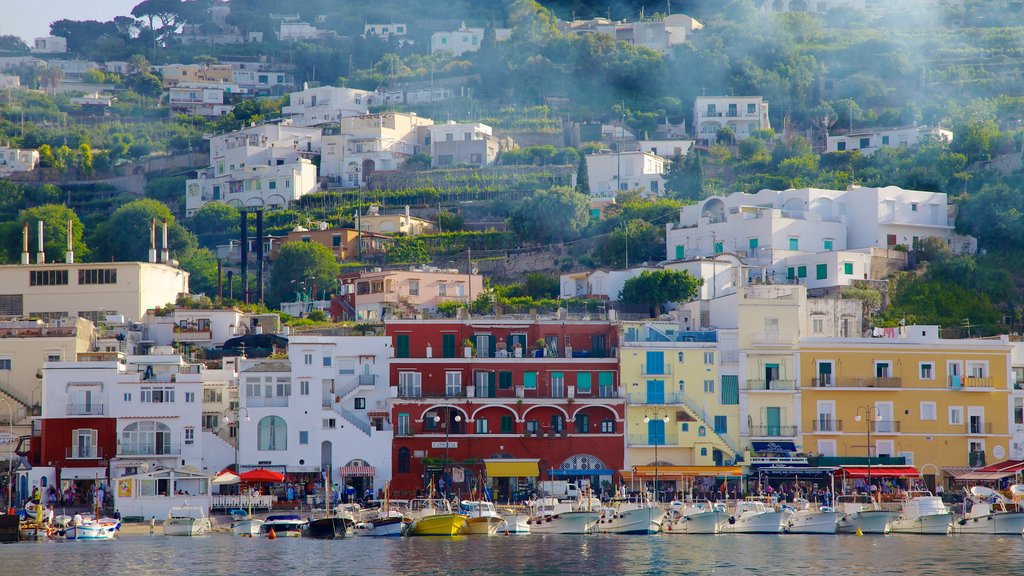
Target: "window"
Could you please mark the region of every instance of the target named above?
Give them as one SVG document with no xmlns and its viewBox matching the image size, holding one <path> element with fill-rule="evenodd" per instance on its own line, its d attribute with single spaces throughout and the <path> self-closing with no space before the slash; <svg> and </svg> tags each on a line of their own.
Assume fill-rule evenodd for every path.
<svg viewBox="0 0 1024 576">
<path fill-rule="evenodd" d="M 577 387 L 576 392 L 582 394 L 591 394 L 591 373 L 587 372 L 582 372 L 577 374 Z"/>
<path fill-rule="evenodd" d="M 354 409 L 359 410 L 366 410 L 366 398 L 360 397 L 354 398 Z"/>
<path fill-rule="evenodd" d="M 713 365 L 714 363 L 714 352 L 704 352 L 704 364 L 707 365 Z"/>
<path fill-rule="evenodd" d="M 331 357 L 327 356 L 324 356 L 322 360 L 322 364 L 324 367 L 328 367 L 332 366 L 332 361 Z"/>
<path fill-rule="evenodd" d="M 309 445 L 309 431 L 299 431 L 299 445 Z"/>
<path fill-rule="evenodd" d="M 845 151 L 846 149 L 846 142 L 844 141 L 840 141 L 838 142 L 837 143 L 837 151 Z"/>
<path fill-rule="evenodd" d="M 882 145 L 889 145 L 890 141 L 890 137 L 887 135 L 883 135 L 881 139 L 882 143 Z M 911 463 L 909 460 L 907 464 Z"/>
<path fill-rule="evenodd" d="M 963 408 L 960 406 L 949 406 L 949 425 L 963 425 Z"/>
<path fill-rule="evenodd" d="M 1014 398 L 1013 413 L 1013 423 L 1019 425 L 1024 425 L 1024 398 L 1018 397 Z"/>
<path fill-rule="evenodd" d="M 523 372 L 523 384 L 525 390 L 537 390 L 537 372 Z"/>
<path fill-rule="evenodd" d="M 478 434 L 485 434 L 489 433 L 488 420 L 484 418 L 478 418 L 475 422 L 475 432 Z"/>
<path fill-rule="evenodd" d="M 208 388 L 203 390 L 203 403 L 218 403 L 222 402 L 223 394 L 221 390 L 213 388 Z"/>
<path fill-rule="evenodd" d="M 322 425 L 324 429 L 336 429 L 336 418 L 324 418 L 322 421 Z"/>
<path fill-rule="evenodd" d="M 409 448 L 405 447 L 400 447 L 397 452 L 397 463 L 396 468 L 398 473 L 407 473 L 410 471 L 411 455 Z"/>
<path fill-rule="evenodd" d="M 195 401 L 195 393 L 193 392 L 185 392 L 185 402 L 188 403 L 194 403 Z"/>
<path fill-rule="evenodd" d="M 258 428 L 258 449 L 262 451 L 279 450 L 287 450 L 287 428 L 284 419 L 278 416 L 267 416 L 259 421 Z"/>
<path fill-rule="evenodd" d="M 700 455 L 703 457 L 705 457 L 708 455 L 708 451 L 706 447 L 702 447 L 700 451 Z"/>
<path fill-rule="evenodd" d="M 582 434 L 590 432 L 589 416 L 585 414 L 580 414 L 575 417 L 575 429 L 576 433 Z"/>
<path fill-rule="evenodd" d="M 412 434 L 412 428 L 410 414 L 408 413 L 399 413 L 397 423 L 397 432 L 399 436 Z"/>
<path fill-rule="evenodd" d="M 12 360 L 9 358 L 0 358 L 0 370 L 7 371 L 12 370 Z"/>
<path fill-rule="evenodd" d="M 824 334 L 824 317 L 820 315 L 812 316 L 812 333 L 816 335 Z"/>
<path fill-rule="evenodd" d="M 68 270 L 38 270 L 36 271 L 30 271 L 30 286 L 36 286 L 68 285 Z"/>
<path fill-rule="evenodd" d="M 149 420 L 145 420 L 128 424 L 121 433 L 119 451 L 120 455 L 133 456 L 171 454 L 171 430 L 167 425 L 161 422 Z"/>
<path fill-rule="evenodd" d="M 445 373 L 445 393 L 446 397 L 456 397 L 461 396 L 462 387 L 461 378 L 461 372 L 455 371 L 450 371 Z"/>
<path fill-rule="evenodd" d="M 550 380 L 551 386 L 551 397 L 556 398 L 560 398 L 565 396 L 565 381 L 563 372 L 551 372 Z"/>
<path fill-rule="evenodd" d="M 796 278 L 796 271 L 795 267 L 788 267 L 787 270 L 787 279 L 791 280 Z"/>
<path fill-rule="evenodd" d="M 93 429 L 77 429 L 72 431 L 72 458 L 96 458 L 98 455 L 97 446 L 97 430 Z"/>
<path fill-rule="evenodd" d="M 205 414 L 202 416 L 203 428 L 205 429 L 214 430 L 218 428 L 219 424 L 219 415 L 215 414 Z"/>
<path fill-rule="evenodd" d="M 799 239 L 794 237 L 789 237 L 788 242 L 789 250 L 794 251 L 799 250 Z"/>
<path fill-rule="evenodd" d="M 689 423 L 683 422 L 685 423 L 681 423 L 681 431 L 684 432 L 689 432 Z"/>
<path fill-rule="evenodd" d="M 719 434 L 723 434 L 727 433 L 727 416 L 717 415 L 714 418 L 714 431 Z"/>
<path fill-rule="evenodd" d="M 564 431 L 565 427 L 565 417 L 560 414 L 555 414 L 557 415 L 552 415 L 550 420 L 551 424 L 551 429 L 555 432 L 560 432 Z"/>
<path fill-rule="evenodd" d="M 807 276 L 807 267 L 805 266 L 798 266 L 797 269 L 797 277 L 800 278 L 806 278 Z"/>
<path fill-rule="evenodd" d="M 402 397 L 419 397 L 422 395 L 421 376 L 420 372 L 399 372 L 399 395 Z"/>
<path fill-rule="evenodd" d="M 272 190 L 277 188 L 277 182 L 273 180 L 269 181 L 269 189 L 271 189 Z"/>
<path fill-rule="evenodd" d="M 698 437 L 706 437 L 707 433 L 706 428 L 705 426 L 700 426 L 698 429 Z"/>
<path fill-rule="evenodd" d="M 615 433 L 615 421 L 611 419 L 605 419 L 601 421 L 600 429 L 601 433 Z"/>
<path fill-rule="evenodd" d="M 304 357 L 304 364 L 307 365 L 312 365 L 312 354 L 305 354 Z"/>
<path fill-rule="evenodd" d="M 718 241 L 720 242 L 715 242 L 713 247 L 714 249 L 714 253 L 717 254 L 722 254 L 724 251 L 724 242 Z"/>
<path fill-rule="evenodd" d="M 677 245 L 675 248 L 675 258 L 680 260 L 685 258 L 685 246 Z"/>
<path fill-rule="evenodd" d="M 419 296 L 420 292 L 420 284 L 418 280 L 410 280 L 409 285 L 409 295 L 414 296 Z"/>
<path fill-rule="evenodd" d="M 395 356 L 398 358 L 410 358 L 410 336 L 407 334 L 398 334 L 396 337 L 396 349 Z"/>
<path fill-rule="evenodd" d="M 823 250 L 826 251 L 832 251 L 834 243 L 833 239 L 829 239 L 827 238 L 823 240 Z"/>
<path fill-rule="evenodd" d="M 756 112 L 756 104 L 754 103 L 748 103 L 747 106 L 747 113 L 748 115 L 757 113 Z"/>
<path fill-rule="evenodd" d="M 844 262 L 843 265 L 843 270 L 844 274 L 849 275 L 853 275 L 854 271 L 853 270 L 853 263 L 851 262 Z"/>
<path fill-rule="evenodd" d="M 512 385 L 512 372 L 508 371 L 502 371 L 498 373 L 498 388 L 504 390 L 511 389 Z"/>
<path fill-rule="evenodd" d="M 920 402 L 920 420 L 936 420 L 936 402 Z"/>
<path fill-rule="evenodd" d="M 514 431 L 514 417 L 510 415 L 502 415 L 499 420 L 499 429 L 500 433 L 505 434 L 512 434 Z"/>
<path fill-rule="evenodd" d="M 123 398 L 125 402 L 131 402 L 132 394 L 130 393 L 124 393 Z"/>
<path fill-rule="evenodd" d="M 140 401 L 144 403 L 175 403 L 174 395 L 175 391 L 173 387 L 144 387 L 140 389 Z"/>
<path fill-rule="evenodd" d="M 195 430 L 194 427 L 186 427 L 184 430 L 184 442 L 186 445 L 190 445 L 194 444 L 194 434 Z"/>
<path fill-rule="evenodd" d="M 535 420 L 530 420 L 525 422 L 525 430 L 530 433 L 536 434 L 539 430 L 539 422 Z"/>
<path fill-rule="evenodd" d="M 715 390 L 715 381 L 712 379 L 705 379 L 704 382 L 704 392 L 706 393 L 713 394 Z"/>
<path fill-rule="evenodd" d="M 752 251 L 757 250 L 758 246 L 758 238 L 749 238 L 748 241 L 748 246 L 750 251 Z"/>
<path fill-rule="evenodd" d="M 816 264 L 816 279 L 820 280 L 827 279 L 828 275 L 827 270 L 827 264 Z"/>
<path fill-rule="evenodd" d="M 919 366 L 920 379 L 925 380 L 934 380 L 934 365 L 930 362 L 922 362 Z"/>
<path fill-rule="evenodd" d="M 309 391 L 310 385 L 309 381 L 303 380 L 299 382 L 300 386 L 300 395 L 306 396 L 309 395 Z"/>
<path fill-rule="evenodd" d="M 78 279 L 78 283 L 82 285 L 101 284 L 116 284 L 117 280 L 117 273 L 116 269 L 96 269 L 92 270 L 79 270 Z"/>
<path fill-rule="evenodd" d="M 859 143 L 859 148 L 862 149 L 868 148 L 870 145 L 870 138 L 864 137 L 866 138 L 860 138 Z"/>
</svg>

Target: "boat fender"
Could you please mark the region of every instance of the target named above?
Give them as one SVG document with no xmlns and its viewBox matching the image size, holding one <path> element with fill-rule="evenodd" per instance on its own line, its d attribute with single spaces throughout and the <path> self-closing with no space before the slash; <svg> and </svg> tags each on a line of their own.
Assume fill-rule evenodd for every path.
<svg viewBox="0 0 1024 576">
<path fill-rule="evenodd" d="M 963 518 L 961 518 L 958 522 L 961 526 L 966 524 L 967 520 Z"/>
<path fill-rule="evenodd" d="M 728 519 L 729 524 L 734 524 L 736 523 L 736 519 L 734 516 L 730 516 L 729 521 Z"/>
<path fill-rule="evenodd" d="M 668 532 L 669 531 L 672 531 L 672 526 L 670 523 L 667 527 Z"/>
<path fill-rule="evenodd" d="M 273 540 L 277 538 L 277 536 L 276 531 L 272 528 L 268 531 L 267 535 L 268 539 Z"/>
<path fill-rule="evenodd" d="M 552 520 L 552 518 L 548 518 L 547 521 L 549 524 Z"/>
</svg>

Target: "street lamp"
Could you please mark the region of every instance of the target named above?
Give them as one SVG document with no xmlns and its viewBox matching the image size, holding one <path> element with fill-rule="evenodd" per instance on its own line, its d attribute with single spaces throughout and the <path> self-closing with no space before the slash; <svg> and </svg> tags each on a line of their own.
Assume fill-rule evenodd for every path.
<svg viewBox="0 0 1024 576">
<path fill-rule="evenodd" d="M 659 465 L 658 446 L 665 440 L 665 429 L 663 428 L 660 437 L 653 438 L 655 450 L 655 479 L 654 484 L 655 502 L 659 501 L 659 493 L 658 489 L 659 477 Z M 663 408 L 653 408 L 654 419 L 657 420 L 659 412 L 664 416 L 659 419 L 667 425 L 669 422 L 669 418 L 667 410 Z M 644 422 L 650 423 L 652 418 L 645 413 Z"/>
<path fill-rule="evenodd" d="M 443 478 L 447 476 L 447 470 L 449 459 L 449 447 L 450 425 L 452 420 L 451 413 L 451 406 L 446 406 L 445 409 L 445 440 L 445 460 L 442 471 L 442 476 Z M 433 418 L 435 423 L 440 423 L 442 417 L 438 414 L 436 412 Z M 461 422 L 462 418 L 461 414 L 456 414 L 453 419 L 456 423 Z M 446 484 L 446 492 L 450 485 L 450 479 Z M 447 498 L 447 493 L 445 493 L 445 497 Z"/>
<path fill-rule="evenodd" d="M 860 422 L 862 418 L 861 411 L 864 410 L 864 418 L 866 421 L 867 446 L 866 447 L 868 456 L 867 461 L 867 482 L 870 496 L 873 500 L 874 496 L 871 490 L 872 483 L 871 480 L 871 430 L 873 425 L 881 415 L 878 407 L 874 405 L 863 405 L 857 407 L 855 421 Z"/>
<path fill-rule="evenodd" d="M 12 481 L 13 451 L 15 438 L 13 432 L 13 426 L 14 412 L 13 407 L 9 401 L 5 398 L 0 399 L 7 407 L 9 412 L 9 433 L 8 442 L 9 450 L 7 484 L 7 492 L 8 496 L 7 503 L 7 511 L 11 511 L 12 497 Z"/>
<path fill-rule="evenodd" d="M 241 433 L 240 430 L 241 413 L 245 412 L 245 419 L 248 423 L 250 420 L 247 409 L 244 407 L 239 406 L 235 411 L 235 436 L 234 440 L 235 456 L 235 473 L 240 475 L 239 458 L 239 445 Z M 225 417 L 230 424 L 231 419 L 230 415 Z"/>
</svg>

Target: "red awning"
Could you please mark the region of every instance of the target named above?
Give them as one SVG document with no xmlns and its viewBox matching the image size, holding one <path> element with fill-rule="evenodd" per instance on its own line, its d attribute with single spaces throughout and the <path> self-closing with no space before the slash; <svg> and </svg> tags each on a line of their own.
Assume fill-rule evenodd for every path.
<svg viewBox="0 0 1024 576">
<path fill-rule="evenodd" d="M 339 473 L 341 477 L 371 477 L 375 476 L 375 468 L 371 466 L 346 466 L 339 469 Z"/>
<path fill-rule="evenodd" d="M 245 472 L 240 475 L 240 479 L 242 482 L 265 483 L 279 483 L 284 481 L 284 474 L 269 470 L 260 468 Z"/>
<path fill-rule="evenodd" d="M 975 472 L 982 473 L 1006 473 L 1007 475 L 1011 475 L 1017 472 L 1024 470 L 1024 461 L 1020 460 L 1008 460 L 979 468 L 975 470 Z"/>
<path fill-rule="evenodd" d="M 870 466 L 870 476 L 875 477 L 886 477 L 909 478 L 919 477 L 920 473 L 914 466 Z M 841 466 L 844 475 L 850 478 L 868 478 L 869 468 L 866 466 Z"/>
</svg>

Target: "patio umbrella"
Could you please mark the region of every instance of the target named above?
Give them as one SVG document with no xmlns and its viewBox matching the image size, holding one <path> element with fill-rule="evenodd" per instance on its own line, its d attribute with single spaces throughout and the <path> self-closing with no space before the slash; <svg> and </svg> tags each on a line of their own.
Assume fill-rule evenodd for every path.
<svg viewBox="0 0 1024 576">
<path fill-rule="evenodd" d="M 253 483 L 279 483 L 284 481 L 284 475 L 277 472 L 261 468 L 242 473 L 239 478 L 242 482 Z"/>
<path fill-rule="evenodd" d="M 212 484 L 217 485 L 229 485 L 238 484 L 241 480 L 239 476 L 229 471 L 225 470 L 214 477 L 211 481 Z"/>
</svg>

